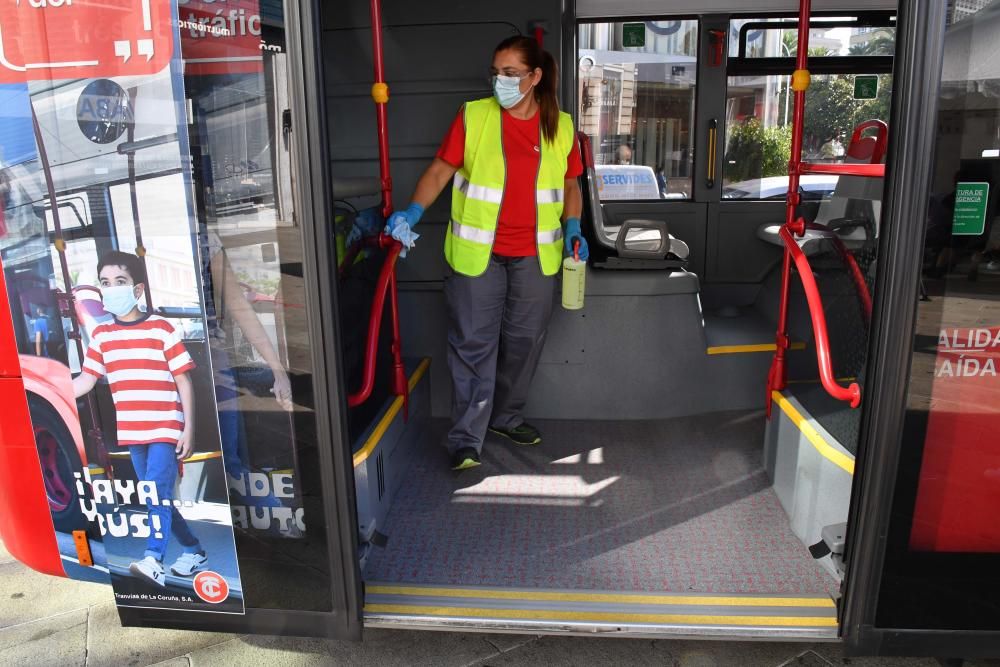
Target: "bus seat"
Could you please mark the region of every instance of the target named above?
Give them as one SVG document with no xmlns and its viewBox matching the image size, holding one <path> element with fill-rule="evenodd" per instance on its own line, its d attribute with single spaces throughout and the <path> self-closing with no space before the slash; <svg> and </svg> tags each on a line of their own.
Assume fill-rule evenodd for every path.
<svg viewBox="0 0 1000 667">
<path fill-rule="evenodd" d="M 836 232 L 848 249 L 856 250 L 871 246 L 877 238 L 884 178 L 843 175 L 839 176 L 831 197 L 820 202 L 814 222 Z M 844 160 L 844 164 L 875 164 L 884 161 L 887 144 L 888 126 L 881 120 L 868 120 L 855 127 Z M 757 237 L 771 244 L 782 246 L 778 232 L 782 223 L 766 223 L 758 228 Z M 821 243 L 824 232 L 808 232 L 800 240 L 800 245 L 807 255 L 821 251 Z M 864 134 L 873 129 L 875 134 Z"/>
<path fill-rule="evenodd" d="M 836 231 L 848 249 L 859 249 L 873 244 L 878 234 L 882 194 L 884 187 L 884 179 L 875 177 L 849 176 L 840 176 L 831 198 L 823 201 L 820 205 L 815 222 Z M 848 164 L 877 164 L 884 160 L 888 135 L 888 126 L 881 120 L 868 120 L 855 127 L 844 161 Z M 874 134 L 864 135 L 868 130 L 875 130 Z"/>
<path fill-rule="evenodd" d="M 620 226 L 607 226 L 604 221 L 593 154 L 588 136 L 581 131 L 578 135 L 584 166 L 582 185 L 583 199 L 592 224 L 593 235 L 603 248 L 614 248 L 616 254 L 607 253 L 603 258 L 595 258 L 593 265 L 598 268 L 613 269 L 680 269 L 684 267 L 690 254 L 688 244 L 670 234 L 666 222 L 657 220 L 625 219 Z"/>
</svg>

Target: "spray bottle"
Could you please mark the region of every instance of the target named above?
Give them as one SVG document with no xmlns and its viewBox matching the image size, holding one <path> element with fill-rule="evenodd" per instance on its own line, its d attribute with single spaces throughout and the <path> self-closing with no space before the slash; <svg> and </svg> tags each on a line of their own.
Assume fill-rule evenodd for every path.
<svg viewBox="0 0 1000 667">
<path fill-rule="evenodd" d="M 579 249 L 580 243 L 578 239 L 574 244 L 573 256 L 566 257 L 563 262 L 562 277 L 562 306 L 568 310 L 575 310 L 582 309 L 584 304 L 586 269 L 586 262 L 579 259 Z"/>
</svg>

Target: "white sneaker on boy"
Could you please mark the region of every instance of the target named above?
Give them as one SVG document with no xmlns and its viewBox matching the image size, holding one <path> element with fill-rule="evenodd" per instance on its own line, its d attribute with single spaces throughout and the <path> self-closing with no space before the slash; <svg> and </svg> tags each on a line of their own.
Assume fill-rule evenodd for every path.
<svg viewBox="0 0 1000 667">
<path fill-rule="evenodd" d="M 162 587 L 165 587 L 165 573 L 162 564 L 154 558 L 150 556 L 146 556 L 142 560 L 130 563 L 129 571 L 136 576 L 147 580 Z"/>
<path fill-rule="evenodd" d="M 208 559 L 206 554 L 190 553 L 184 553 L 169 567 L 173 574 L 180 576 L 190 576 L 200 569 L 206 564 Z"/>
</svg>

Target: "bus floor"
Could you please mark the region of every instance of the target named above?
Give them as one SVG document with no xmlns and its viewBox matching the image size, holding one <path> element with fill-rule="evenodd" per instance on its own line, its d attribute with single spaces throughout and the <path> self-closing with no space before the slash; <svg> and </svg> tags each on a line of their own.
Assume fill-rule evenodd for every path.
<svg viewBox="0 0 1000 667">
<path fill-rule="evenodd" d="M 765 419 L 763 411 L 730 411 L 657 421 L 532 421 L 543 432 L 543 444 L 525 448 L 490 435 L 484 447 L 481 466 L 461 473 L 450 472 L 444 442 L 448 421 L 432 419 L 382 528 L 389 541 L 371 553 L 363 575 L 368 582 L 616 591 L 828 595 L 838 588 L 835 579 L 813 559 L 795 535 L 761 464 Z"/>
</svg>

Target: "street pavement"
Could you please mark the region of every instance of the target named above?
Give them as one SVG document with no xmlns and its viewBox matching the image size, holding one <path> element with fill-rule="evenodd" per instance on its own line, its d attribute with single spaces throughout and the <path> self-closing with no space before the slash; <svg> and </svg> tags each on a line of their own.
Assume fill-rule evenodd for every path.
<svg viewBox="0 0 1000 667">
<path fill-rule="evenodd" d="M 109 586 L 38 575 L 12 558 L 0 542 L 0 666 L 127 667 L 194 667 L 231 665 L 281 667 L 323 665 L 426 665 L 436 667 L 538 665 L 549 667 L 587 665 L 650 665 L 680 667 L 756 666 L 828 667 L 835 664 L 856 667 L 890 667 L 906 665 L 938 667 L 944 663 L 934 659 L 875 658 L 845 659 L 838 644 L 747 642 L 723 642 L 512 635 L 368 629 L 362 643 L 323 640 L 128 628 L 121 627 Z M 1000 660 L 967 662 L 966 667 L 1000 667 Z"/>
</svg>

